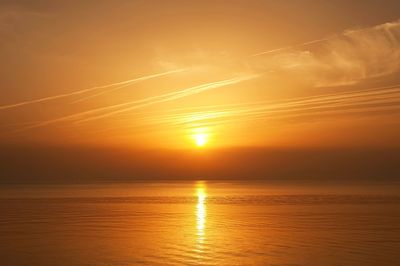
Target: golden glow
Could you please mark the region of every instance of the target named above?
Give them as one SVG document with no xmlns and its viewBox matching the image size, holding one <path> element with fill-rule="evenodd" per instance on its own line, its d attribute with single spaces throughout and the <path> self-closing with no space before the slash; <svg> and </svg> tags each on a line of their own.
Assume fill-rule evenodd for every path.
<svg viewBox="0 0 400 266">
<path fill-rule="evenodd" d="M 194 135 L 195 141 L 197 146 L 201 147 L 205 145 L 207 143 L 208 139 L 208 135 L 203 133 L 199 133 L 199 134 Z"/>
<path fill-rule="evenodd" d="M 204 182 L 197 182 L 196 185 L 196 194 L 197 198 L 196 213 L 196 224 L 198 240 L 200 242 L 202 242 L 204 238 L 205 232 L 206 218 L 207 214 L 206 205 L 206 198 L 207 196 L 206 191 L 206 187 Z"/>
<path fill-rule="evenodd" d="M 312 15 L 320 8 L 324 13 L 325 5 L 301 9 L 301 16 L 308 18 L 314 27 L 304 27 L 295 35 L 289 34 L 295 8 L 276 8 L 275 1 L 249 5 L 244 1 L 230 1 L 231 8 L 225 8 L 224 1 L 202 1 L 201 5 L 182 5 L 169 0 L 168 4 L 175 16 L 155 18 L 154 14 L 164 11 L 162 6 L 148 3 L 130 8 L 107 1 L 102 5 L 86 6 L 93 16 L 105 18 L 95 22 L 96 27 L 104 29 L 91 34 L 92 22 L 83 11 L 77 12 L 74 20 L 82 22 L 82 30 L 74 30 L 69 11 L 83 9 L 79 1 L 71 1 L 69 8 L 60 8 L 56 25 L 43 18 L 31 23 L 32 16 L 16 15 L 22 28 L 21 37 L 8 44 L 7 34 L 0 34 L 1 43 L 12 48 L 2 50 L 10 60 L 26 67 L 12 71 L 2 87 L 14 88 L 8 93 L 3 93 L 0 103 L 0 142 L 37 143 L 45 145 L 68 145 L 79 147 L 116 147 L 128 150 L 194 150 L 199 154 L 210 154 L 219 148 L 250 147 L 296 147 L 357 146 L 400 147 L 398 103 L 400 98 L 399 80 L 391 75 L 400 71 L 398 58 L 400 21 L 390 16 L 377 19 L 370 16 L 346 25 L 348 29 L 334 19 L 343 14 L 332 14 L 332 23 L 319 27 L 321 17 Z M 30 44 L 32 51 L 45 54 L 35 55 L 35 65 L 30 64 L 29 57 L 21 57 L 25 52 L 25 42 L 37 25 L 47 33 L 56 28 L 72 33 L 56 43 L 50 52 L 42 48 L 53 42 L 51 34 L 45 34 Z M 21 71 L 33 72 L 46 69 L 50 78 L 39 75 L 34 78 L 40 89 L 20 81 Z M 122 35 L 120 22 L 112 16 L 101 16 L 105 10 L 114 10 L 113 14 L 122 14 L 127 32 Z M 27 4 L 27 8 L 0 7 L 0 17 L 33 8 Z M 205 14 L 216 7 L 218 11 L 218 19 L 208 19 L 208 16 L 186 16 L 194 12 Z M 76 46 L 77 40 L 87 40 L 89 36 L 102 46 Z M 272 8 L 280 14 L 254 20 L 254 14 L 263 14 Z M 2 22 L 0 31 L 12 32 L 15 22 L 7 20 L 6 26 Z M 138 20 L 149 21 L 148 27 L 136 27 Z M 343 1 L 343 13 L 348 11 L 348 1 Z M 63 65 L 55 54 L 63 56 Z M 240 9 L 240 20 L 234 18 Z M 372 82 L 374 77 L 379 77 L 379 82 Z"/>
<path fill-rule="evenodd" d="M 191 134 L 195 144 L 198 147 L 204 147 L 209 141 L 210 134 L 207 132 L 209 132 L 209 128 L 197 128 L 193 130 L 192 134 Z"/>
</svg>

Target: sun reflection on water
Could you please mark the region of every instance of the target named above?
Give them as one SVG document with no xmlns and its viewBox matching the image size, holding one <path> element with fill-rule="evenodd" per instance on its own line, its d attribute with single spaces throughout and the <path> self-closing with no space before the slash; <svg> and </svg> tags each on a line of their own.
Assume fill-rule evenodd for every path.
<svg viewBox="0 0 400 266">
<path fill-rule="evenodd" d="M 206 201 L 207 194 L 206 193 L 206 186 L 204 182 L 197 182 L 196 185 L 196 194 L 197 198 L 196 213 L 196 219 L 197 237 L 198 243 L 202 243 L 204 240 L 205 236 L 206 216 L 207 216 Z"/>
</svg>

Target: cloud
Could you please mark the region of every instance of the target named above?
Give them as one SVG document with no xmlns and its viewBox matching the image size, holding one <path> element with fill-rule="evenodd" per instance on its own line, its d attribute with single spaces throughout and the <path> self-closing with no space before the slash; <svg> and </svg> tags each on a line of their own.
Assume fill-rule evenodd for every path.
<svg viewBox="0 0 400 266">
<path fill-rule="evenodd" d="M 330 86 L 337 86 L 355 84 L 366 79 L 388 75 L 400 71 L 400 20 L 364 29 L 348 30 L 341 34 L 304 43 L 268 51 L 261 52 L 247 57 L 246 62 L 251 69 L 251 73 L 268 73 L 272 75 L 276 74 L 288 79 L 292 78 L 304 80 L 317 87 Z M 65 121 L 71 121 L 77 123 L 82 123 L 117 115 L 156 104 L 172 101 L 213 89 L 234 84 L 259 77 L 262 74 L 241 74 L 233 78 L 217 81 L 145 98 L 97 108 L 45 121 L 35 123 L 21 130 L 34 128 Z M 325 95 L 312 100 L 300 99 L 301 103 L 291 100 L 286 103 L 265 103 L 265 106 L 255 103 L 232 109 L 223 109 L 213 113 L 189 114 L 187 121 L 191 122 L 190 117 L 200 120 L 211 120 L 222 116 L 232 118 L 246 116 L 250 117 L 275 116 L 283 112 L 314 110 L 331 107 L 341 108 L 356 103 L 351 101 L 351 94 L 342 94 L 338 96 L 340 99 L 327 100 Z M 53 96 L 8 105 L 0 106 L 0 110 L 91 92 L 97 90 L 94 94 L 78 99 L 76 102 L 99 96 L 106 93 L 110 93 L 130 85 L 132 83 L 184 71 L 182 68 L 175 70 L 141 77 L 129 80 Z M 236 69 L 232 71 L 231 65 L 222 60 L 216 60 L 215 65 L 221 68 L 225 66 L 229 72 L 244 73 L 243 69 Z M 388 91 L 383 89 L 382 94 L 374 95 L 380 99 L 369 99 L 365 101 L 380 101 Z M 304 105 L 303 101 L 308 104 L 319 104 L 318 108 Z M 391 99 L 385 99 L 378 103 L 382 104 Z M 355 93 L 359 99 L 361 94 Z M 336 105 L 339 100 L 340 104 Z"/>
<path fill-rule="evenodd" d="M 79 123 L 95 120 L 123 113 L 128 111 L 145 107 L 151 105 L 171 101 L 213 89 L 234 84 L 259 77 L 260 75 L 252 74 L 245 75 L 225 80 L 208 83 L 172 92 L 145 98 L 139 100 L 131 101 L 119 104 L 106 106 L 85 111 L 62 117 L 50 120 L 40 122 L 16 131 L 19 132 L 52 124 L 59 122 L 76 120 Z M 102 114 L 89 117 L 88 116 L 102 112 L 106 112 Z"/>
<path fill-rule="evenodd" d="M 129 86 L 135 83 L 155 78 L 172 74 L 184 71 L 186 69 L 179 69 L 155 74 L 140 77 L 127 80 L 110 84 L 99 86 L 97 86 L 85 89 L 57 95 L 31 100 L 24 101 L 17 103 L 6 105 L 0 106 L 0 110 L 10 109 L 26 105 L 37 103 L 46 102 L 52 100 L 73 96 L 87 93 L 92 91 L 114 87 L 114 88 L 95 94 L 85 98 L 81 99 L 82 100 L 93 97 Z M 77 102 L 81 100 L 75 101 Z"/>
<path fill-rule="evenodd" d="M 168 130 L 172 127 L 192 126 L 196 126 L 200 125 L 205 126 L 220 125 L 225 123 L 254 120 L 279 121 L 283 122 L 288 118 L 298 118 L 311 116 L 318 119 L 325 118 L 330 115 L 345 115 L 354 114 L 368 116 L 372 113 L 386 114 L 394 114 L 394 111 L 400 111 L 400 83 L 396 85 L 356 91 L 317 95 L 306 97 L 302 97 L 277 101 L 268 101 L 198 107 L 194 108 L 172 110 L 168 113 L 146 115 L 142 115 L 140 120 L 135 120 L 137 124 L 129 126 L 140 128 L 145 128 L 151 126 L 163 125 L 163 128 Z"/>
<path fill-rule="evenodd" d="M 366 79 L 388 75 L 396 72 L 400 70 L 400 20 L 383 24 L 374 27 L 362 29 L 345 31 L 342 34 L 297 45 L 263 52 L 251 55 L 249 58 L 249 66 L 253 68 L 260 69 L 264 71 L 272 71 L 279 74 L 287 75 L 306 80 L 316 87 L 349 85 L 354 84 Z"/>
<path fill-rule="evenodd" d="M 235 84 L 258 77 L 260 75 L 256 75 L 247 75 L 226 80 L 208 83 L 188 88 L 178 91 L 170 93 L 155 96 L 143 99 L 138 101 L 133 101 L 134 105 L 124 108 L 113 111 L 100 115 L 88 118 L 78 121 L 79 122 L 85 122 L 107 117 L 122 113 L 136 109 L 160 103 L 167 102 L 179 99 L 185 97 L 221 87 Z M 120 103 L 117 107 L 121 107 Z M 114 105 L 109 107 L 114 108 Z"/>
</svg>

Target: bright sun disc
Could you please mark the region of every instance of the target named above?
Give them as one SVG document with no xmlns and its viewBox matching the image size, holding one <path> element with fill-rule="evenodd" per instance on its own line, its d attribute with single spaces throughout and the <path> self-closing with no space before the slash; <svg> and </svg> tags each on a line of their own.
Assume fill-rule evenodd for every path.
<svg viewBox="0 0 400 266">
<path fill-rule="evenodd" d="M 208 139 L 208 135 L 204 133 L 197 133 L 199 134 L 195 134 L 194 137 L 196 145 L 200 147 L 204 146 L 207 143 Z"/>
</svg>

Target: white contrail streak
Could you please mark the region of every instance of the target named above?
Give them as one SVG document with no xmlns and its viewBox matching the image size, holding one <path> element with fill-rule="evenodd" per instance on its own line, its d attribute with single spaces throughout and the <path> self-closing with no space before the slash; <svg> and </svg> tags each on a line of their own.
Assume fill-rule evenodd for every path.
<svg viewBox="0 0 400 266">
<path fill-rule="evenodd" d="M 6 105 L 0 106 L 0 110 L 4 110 L 23 106 L 31 104 L 44 102 L 57 99 L 78 95 L 93 91 L 95 90 L 108 88 L 116 86 L 120 86 L 120 88 L 130 85 L 137 82 L 148 80 L 150 79 L 167 75 L 180 72 L 185 71 L 185 69 L 177 69 L 179 70 L 174 70 L 160 73 L 141 77 L 128 80 L 114 83 L 106 85 L 98 86 L 93 87 L 68 93 L 61 94 L 47 97 L 40 98 L 38 99 L 25 101 L 13 104 Z"/>
<path fill-rule="evenodd" d="M 395 113 L 399 110 L 400 96 L 400 84 L 389 86 L 349 92 L 344 92 L 294 98 L 285 100 L 254 102 L 235 104 L 203 106 L 202 107 L 173 109 L 171 113 L 162 112 L 160 116 L 151 112 L 152 115 L 145 117 L 143 112 L 139 117 L 135 117 L 135 123 L 118 123 L 123 126 L 117 128 L 135 128 L 136 131 L 151 128 L 154 130 L 168 130 L 172 128 L 193 127 L 217 125 L 241 121 L 247 121 L 264 119 L 273 120 L 288 118 L 306 117 L 310 115 L 322 118 L 326 115 L 355 114 L 370 115 L 362 112 L 371 112 L 392 111 Z M 117 129 L 114 124 L 112 128 L 102 128 L 100 132 L 115 131 Z M 133 117 L 129 117 L 130 121 Z"/>
<path fill-rule="evenodd" d="M 314 44 L 328 41 L 339 38 L 341 36 L 343 36 L 362 31 L 370 30 L 372 28 L 362 28 L 364 29 L 353 30 L 349 32 L 344 32 L 338 35 L 336 35 L 329 37 L 314 40 L 306 42 L 288 46 L 280 48 L 270 50 L 250 55 L 247 57 L 255 57 L 268 54 L 284 51 L 296 48 L 304 47 L 310 45 Z"/>
<path fill-rule="evenodd" d="M 275 49 L 270 50 L 254 54 L 247 56 L 250 57 L 257 57 L 257 56 L 269 54 L 284 51 L 289 50 L 295 48 L 302 47 L 317 43 L 323 42 L 336 38 L 336 36 L 333 37 L 320 39 L 319 39 L 311 41 L 293 45 Z"/>
<path fill-rule="evenodd" d="M 366 106 L 367 107 L 371 105 L 392 104 L 398 103 L 400 99 L 400 89 L 398 84 L 397 87 L 389 86 L 384 89 L 380 88 L 381 91 L 377 91 L 377 89 L 357 91 L 350 93 L 341 93 L 322 95 L 312 97 L 305 97 L 282 101 L 272 102 L 262 102 L 214 106 L 209 107 L 204 107 L 204 110 L 175 114 L 165 114 L 160 117 L 150 118 L 142 117 L 143 122 L 155 123 L 156 124 L 161 123 L 184 124 L 191 123 L 195 121 L 201 121 L 217 119 L 224 117 L 238 118 L 248 116 L 260 116 L 267 115 L 276 117 L 277 115 L 288 112 L 293 113 L 304 111 L 308 111 L 332 108 L 340 110 L 346 107 Z"/>
<path fill-rule="evenodd" d="M 203 92 L 209 90 L 221 87 L 238 83 L 244 81 L 248 80 L 253 79 L 260 75 L 247 75 L 249 76 L 235 78 L 216 82 L 209 83 L 198 86 L 192 87 L 179 91 L 157 96 L 149 98 L 149 102 L 144 99 L 143 103 L 125 108 L 114 111 L 104 114 L 88 118 L 78 121 L 78 123 L 85 122 L 107 117 L 125 112 L 136 109 L 159 103 L 167 102 Z"/>
<path fill-rule="evenodd" d="M 208 90 L 220 87 L 238 83 L 246 80 L 253 79 L 259 76 L 254 74 L 220 81 L 213 82 L 200 85 L 169 93 L 154 96 L 138 100 L 123 103 L 114 105 L 97 108 L 62 117 L 34 124 L 34 125 L 15 131 L 19 132 L 60 122 L 74 120 L 93 114 L 118 108 L 124 108 L 119 110 L 113 111 L 105 114 L 92 117 L 86 119 L 82 119 L 77 121 L 78 123 L 87 121 L 94 120 L 124 112 L 158 103 L 170 101 L 184 97 L 202 92 Z"/>
<path fill-rule="evenodd" d="M 152 75 L 146 76 L 139 78 L 136 79 L 127 84 L 122 84 L 124 85 L 119 84 L 117 84 L 122 86 L 120 86 L 91 95 L 77 100 L 71 103 L 75 103 L 79 102 L 92 98 L 97 97 L 97 96 L 112 92 L 131 85 L 138 82 L 147 80 L 159 77 L 168 75 L 185 71 L 187 69 L 177 69 L 179 70 L 167 71 L 169 72 L 160 73 Z"/>
</svg>

